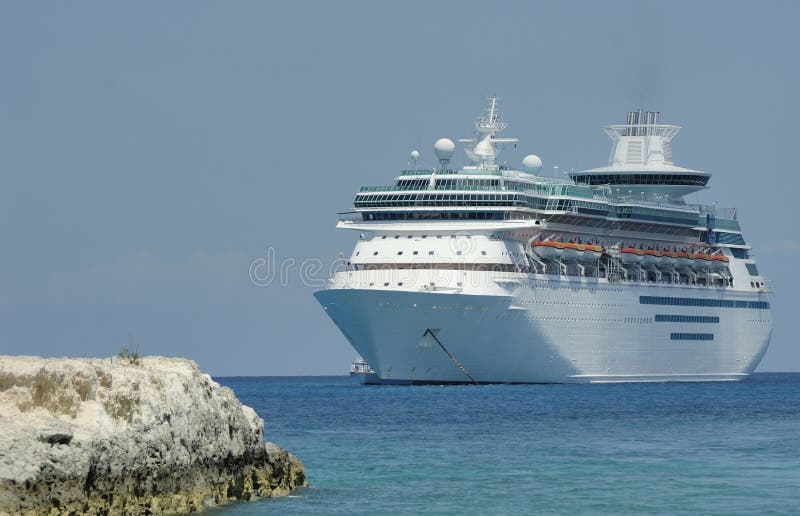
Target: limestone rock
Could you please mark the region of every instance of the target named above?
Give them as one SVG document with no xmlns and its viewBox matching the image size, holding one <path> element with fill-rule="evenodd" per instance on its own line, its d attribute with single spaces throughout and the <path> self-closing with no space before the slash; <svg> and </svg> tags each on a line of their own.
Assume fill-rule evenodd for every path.
<svg viewBox="0 0 800 516">
<path fill-rule="evenodd" d="M 242 405 L 230 389 L 219 385 L 189 360 L 155 357 L 140 358 L 137 363 L 116 357 L 109 359 L 48 359 L 20 356 L 0 356 L 0 513 L 31 514 L 179 513 L 193 512 L 230 501 L 283 495 L 306 483 L 303 465 L 293 456 L 276 445 L 263 441 L 264 423 L 251 408 Z"/>
</svg>

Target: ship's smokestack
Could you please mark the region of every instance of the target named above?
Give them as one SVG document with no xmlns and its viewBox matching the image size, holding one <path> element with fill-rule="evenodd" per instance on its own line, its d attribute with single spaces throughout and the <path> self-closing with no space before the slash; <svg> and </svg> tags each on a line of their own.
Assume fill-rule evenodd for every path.
<svg viewBox="0 0 800 516">
<path fill-rule="evenodd" d="M 626 124 L 628 127 L 625 128 L 624 133 L 625 136 L 631 136 L 633 133 L 633 128 L 629 126 L 635 125 L 635 121 L 634 123 L 636 113 L 634 111 L 630 111 L 627 115 Z"/>
</svg>

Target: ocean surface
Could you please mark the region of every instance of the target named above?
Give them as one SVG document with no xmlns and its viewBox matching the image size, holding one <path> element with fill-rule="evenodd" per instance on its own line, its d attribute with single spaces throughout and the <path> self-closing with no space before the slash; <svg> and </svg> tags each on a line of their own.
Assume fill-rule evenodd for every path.
<svg viewBox="0 0 800 516">
<path fill-rule="evenodd" d="M 399 386 L 360 386 L 348 377 L 231 377 L 215 379 L 232 388 L 243 403 L 253 407 L 266 422 L 265 437 L 294 453 L 306 466 L 310 485 L 287 498 L 235 504 L 214 510 L 214 514 L 262 514 L 439 513 L 460 514 L 509 513 L 582 514 L 800 514 L 800 373 L 760 373 L 743 382 L 592 385 Z"/>
</svg>

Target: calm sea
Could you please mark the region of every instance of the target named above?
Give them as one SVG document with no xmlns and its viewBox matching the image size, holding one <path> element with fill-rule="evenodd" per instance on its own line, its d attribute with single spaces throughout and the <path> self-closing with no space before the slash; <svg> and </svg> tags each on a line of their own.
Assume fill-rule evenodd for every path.
<svg viewBox="0 0 800 516">
<path fill-rule="evenodd" d="M 219 514 L 308 513 L 467 513 L 630 514 L 647 513 L 694 514 L 800 514 L 800 373 L 761 373 L 741 383 L 632 384 L 618 385 L 520 385 L 423 387 L 361 386 L 346 377 L 298 377 L 216 378 L 265 419 L 266 437 L 296 454 L 306 466 L 310 485 L 288 498 L 236 504 L 214 511 Z"/>
</svg>

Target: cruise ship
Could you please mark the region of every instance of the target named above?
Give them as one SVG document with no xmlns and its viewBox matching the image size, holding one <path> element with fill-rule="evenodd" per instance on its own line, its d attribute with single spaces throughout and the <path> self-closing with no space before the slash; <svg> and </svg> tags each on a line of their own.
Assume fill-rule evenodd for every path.
<svg viewBox="0 0 800 516">
<path fill-rule="evenodd" d="M 409 169 L 401 171 L 388 186 L 362 186 L 351 210 L 341 214 L 336 227 L 354 230 L 358 238 L 346 268 L 335 273 L 314 296 L 357 353 L 369 363 L 382 384 L 409 384 L 736 381 L 747 377 L 758 365 L 770 343 L 772 290 L 761 275 L 734 210 L 692 203 L 685 197 L 707 188 L 712 174 L 674 164 L 672 142 L 681 127 L 661 123 L 659 112 L 630 111 L 624 124 L 603 127 L 613 143 L 608 166 L 558 175 L 542 173 L 542 160 L 531 153 L 515 168 L 499 162 L 497 152 L 519 140 L 497 136 L 506 128 L 498 98 L 492 98 L 475 124 L 473 137 L 459 140 L 469 163 L 461 168 L 450 165 L 457 145 L 444 137 L 434 144 L 438 167 L 418 167 L 419 151 L 413 151 Z"/>
</svg>

